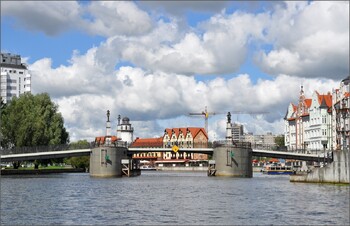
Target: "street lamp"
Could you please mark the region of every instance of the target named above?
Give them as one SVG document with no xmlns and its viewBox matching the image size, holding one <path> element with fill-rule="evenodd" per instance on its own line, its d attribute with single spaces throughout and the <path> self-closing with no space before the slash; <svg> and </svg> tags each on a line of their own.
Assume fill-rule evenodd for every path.
<svg viewBox="0 0 350 226">
<path fill-rule="evenodd" d="M 322 140 L 321 142 L 323 146 L 324 152 L 324 159 L 323 164 L 325 167 L 325 155 L 328 141 L 327 143 L 327 140 Z"/>
<path fill-rule="evenodd" d="M 343 145 L 342 149 L 345 150 L 346 146 L 346 130 L 345 128 L 346 124 L 345 122 L 347 114 L 346 104 L 346 100 L 344 99 L 342 99 L 342 105 L 341 112 L 343 119 L 342 136 L 343 134 Z"/>
</svg>

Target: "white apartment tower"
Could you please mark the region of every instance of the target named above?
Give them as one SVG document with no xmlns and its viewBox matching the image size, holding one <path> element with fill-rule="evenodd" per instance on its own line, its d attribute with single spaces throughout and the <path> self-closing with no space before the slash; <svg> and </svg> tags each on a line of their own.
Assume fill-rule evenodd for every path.
<svg viewBox="0 0 350 226">
<path fill-rule="evenodd" d="M 16 55 L 8 53 L 1 53 L 0 57 L 1 75 L 0 91 L 1 97 L 4 103 L 10 102 L 13 97 L 19 97 L 20 94 L 27 92 L 31 92 L 31 76 L 25 64 L 21 62 L 21 58 L 20 55 Z"/>
<path fill-rule="evenodd" d="M 333 145 L 335 149 L 350 150 L 350 76 L 349 76 L 341 81 L 339 89 L 332 89 L 333 105 L 332 112 L 333 116 L 332 120 L 333 128 Z"/>
</svg>

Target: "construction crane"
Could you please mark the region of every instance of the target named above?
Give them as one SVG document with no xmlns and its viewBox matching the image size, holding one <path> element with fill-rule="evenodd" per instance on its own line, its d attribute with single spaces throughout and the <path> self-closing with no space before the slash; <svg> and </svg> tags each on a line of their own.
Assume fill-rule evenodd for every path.
<svg viewBox="0 0 350 226">
<path fill-rule="evenodd" d="M 215 115 L 218 113 L 212 112 L 208 112 L 207 110 L 207 106 L 205 106 L 205 110 L 200 113 L 189 113 L 189 115 L 194 116 L 199 116 L 204 115 L 205 119 L 205 129 L 208 134 L 208 119 L 210 115 Z"/>
</svg>

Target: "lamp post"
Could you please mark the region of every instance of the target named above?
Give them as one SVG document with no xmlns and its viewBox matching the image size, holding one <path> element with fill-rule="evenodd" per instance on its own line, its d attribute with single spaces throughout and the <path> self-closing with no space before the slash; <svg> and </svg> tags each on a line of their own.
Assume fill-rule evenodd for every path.
<svg viewBox="0 0 350 226">
<path fill-rule="evenodd" d="M 324 159 L 323 164 L 325 167 L 325 161 L 326 163 L 325 158 L 326 158 L 325 155 L 328 141 L 327 143 L 327 140 L 322 140 L 321 142 L 323 146 L 324 152 Z"/>
<path fill-rule="evenodd" d="M 342 106 L 341 111 L 343 119 L 342 131 L 343 141 L 343 145 L 342 149 L 345 150 L 346 148 L 346 130 L 345 128 L 346 124 L 345 122 L 347 114 L 346 103 L 344 98 L 342 101 Z"/>
</svg>

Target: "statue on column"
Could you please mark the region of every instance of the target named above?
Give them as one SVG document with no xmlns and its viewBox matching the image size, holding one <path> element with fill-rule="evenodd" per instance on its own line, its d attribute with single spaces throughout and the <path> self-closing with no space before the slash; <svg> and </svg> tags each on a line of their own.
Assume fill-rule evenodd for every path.
<svg viewBox="0 0 350 226">
<path fill-rule="evenodd" d="M 110 116 L 110 112 L 111 111 L 107 110 L 107 122 L 110 122 L 109 118 Z"/>
<path fill-rule="evenodd" d="M 227 122 L 230 123 L 231 123 L 231 116 L 230 112 L 228 112 L 227 117 Z"/>
</svg>

